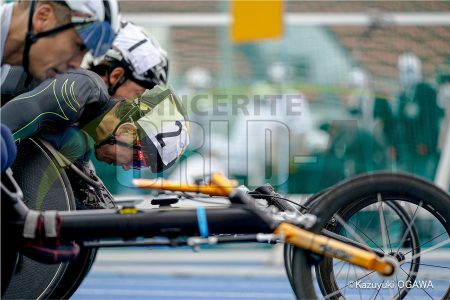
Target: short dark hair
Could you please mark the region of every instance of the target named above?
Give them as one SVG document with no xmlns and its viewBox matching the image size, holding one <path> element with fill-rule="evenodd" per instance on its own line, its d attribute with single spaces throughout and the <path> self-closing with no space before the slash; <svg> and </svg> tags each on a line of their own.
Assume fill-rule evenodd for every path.
<svg viewBox="0 0 450 300">
<path fill-rule="evenodd" d="M 89 70 L 94 72 L 100 76 L 107 76 L 110 70 L 110 66 L 106 64 L 100 63 L 102 64 L 95 65 L 92 61 L 90 64 L 89 62 L 88 68 Z"/>
</svg>

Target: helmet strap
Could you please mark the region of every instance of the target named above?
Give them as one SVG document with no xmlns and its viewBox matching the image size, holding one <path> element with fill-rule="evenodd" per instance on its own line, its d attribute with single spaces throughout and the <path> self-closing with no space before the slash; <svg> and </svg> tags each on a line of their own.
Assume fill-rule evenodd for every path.
<svg viewBox="0 0 450 300">
<path fill-rule="evenodd" d="M 115 136 L 111 135 L 106 139 L 98 144 L 95 145 L 95 149 L 97 149 L 103 146 L 104 145 L 117 145 L 131 149 L 136 150 L 141 150 L 141 147 L 139 139 L 137 137 L 137 143 L 135 144 L 129 144 L 125 142 L 120 141 L 115 138 Z"/>
<path fill-rule="evenodd" d="M 36 4 L 35 0 L 32 0 L 30 4 L 29 14 L 28 21 L 28 30 L 26 34 L 24 49 L 23 54 L 22 64 L 27 76 L 26 78 L 25 85 L 29 85 L 32 79 L 32 78 L 29 72 L 29 52 L 32 44 L 34 43 L 32 37 L 33 37 L 32 24 L 32 19 L 34 12 L 35 4 Z"/>
<path fill-rule="evenodd" d="M 30 4 L 30 8 L 28 22 L 28 30 L 26 34 L 24 49 L 23 54 L 22 64 L 27 76 L 25 84 L 27 85 L 32 81 L 32 77 L 29 71 L 29 53 L 31 46 L 41 38 L 53 35 L 71 28 L 75 26 L 75 24 L 71 22 L 54 28 L 53 29 L 35 34 L 33 33 L 32 24 L 32 20 L 35 8 L 36 0 L 32 0 Z"/>
<path fill-rule="evenodd" d="M 96 149 L 106 144 L 109 144 L 114 145 L 112 144 L 117 144 L 116 140 L 115 135 L 118 129 L 122 124 L 126 122 L 135 111 L 138 108 L 134 107 L 133 107 L 120 119 L 118 124 L 117 124 L 112 132 L 103 140 L 94 146 L 95 150 Z"/>
</svg>

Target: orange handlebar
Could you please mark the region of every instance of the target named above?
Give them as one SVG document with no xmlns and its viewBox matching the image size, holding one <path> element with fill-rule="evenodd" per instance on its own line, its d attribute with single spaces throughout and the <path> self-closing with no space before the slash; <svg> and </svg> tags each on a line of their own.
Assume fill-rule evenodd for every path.
<svg viewBox="0 0 450 300">
<path fill-rule="evenodd" d="M 228 179 L 220 173 L 214 173 L 211 178 L 210 185 L 181 184 L 183 183 L 167 180 L 136 179 L 133 180 L 133 184 L 137 187 L 141 188 L 156 189 L 171 191 L 186 192 L 199 193 L 206 194 L 212 196 L 219 196 L 228 197 L 233 190 L 237 186 L 237 182 Z"/>
</svg>

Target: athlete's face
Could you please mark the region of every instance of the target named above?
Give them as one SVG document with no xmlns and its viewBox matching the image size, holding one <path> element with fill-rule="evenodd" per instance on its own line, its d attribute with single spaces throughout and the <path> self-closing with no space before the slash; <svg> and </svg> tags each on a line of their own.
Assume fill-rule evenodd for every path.
<svg viewBox="0 0 450 300">
<path fill-rule="evenodd" d="M 112 164 L 116 166 L 121 166 L 124 170 L 128 170 L 132 168 L 134 150 L 122 145 L 118 144 L 105 144 L 100 147 L 96 148 L 95 153 L 97 159 L 104 162 L 108 164 Z M 136 132 L 136 127 L 131 123 L 123 123 L 117 130 L 115 134 L 115 139 L 119 142 L 123 143 L 127 145 L 132 145 Z"/>
<path fill-rule="evenodd" d="M 129 100 L 133 100 L 145 92 L 145 88 L 138 84 L 132 81 L 127 79 L 124 83 L 119 86 L 113 96 L 115 97 L 128 99 Z M 121 67 L 117 67 L 112 70 L 109 75 L 108 79 L 105 78 L 106 85 L 113 86 L 125 75 L 125 70 Z M 109 80 L 109 82 L 106 81 Z"/>
<path fill-rule="evenodd" d="M 145 88 L 134 82 L 130 80 L 127 80 L 119 87 L 114 95 L 116 97 L 121 97 L 130 100 L 132 100 L 138 97 L 145 92 Z"/>
<path fill-rule="evenodd" d="M 78 68 L 86 52 L 87 52 L 81 39 L 77 32 L 74 28 L 70 28 L 54 35 L 38 39 L 38 41 L 31 46 L 29 53 L 29 72 L 37 79 L 42 80 L 46 78 L 55 76 L 58 73 L 64 72 L 70 68 Z M 52 7 L 47 4 L 42 4 L 37 7 L 33 19 L 33 25 L 34 33 L 44 32 L 59 26 Z"/>
<path fill-rule="evenodd" d="M 100 147 L 95 150 L 95 154 L 97 159 L 111 165 L 120 166 L 125 170 L 131 169 L 132 162 L 133 156 L 133 150 L 123 146 L 117 144 L 113 145 L 106 144 Z"/>
</svg>

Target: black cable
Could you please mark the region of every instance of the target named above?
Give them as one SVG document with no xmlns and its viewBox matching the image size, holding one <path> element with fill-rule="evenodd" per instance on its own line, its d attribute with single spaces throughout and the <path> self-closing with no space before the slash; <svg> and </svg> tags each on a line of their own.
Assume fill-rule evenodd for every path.
<svg viewBox="0 0 450 300">
<path fill-rule="evenodd" d="M 272 198 L 276 198 L 282 200 L 283 200 L 299 207 L 305 210 L 306 210 L 309 208 L 305 206 L 296 202 L 280 196 L 269 195 L 263 194 L 258 194 L 250 192 L 249 191 L 249 195 L 251 195 L 253 197 L 259 197 L 265 200 L 271 200 Z M 198 199 L 198 197 L 195 197 L 190 195 L 186 193 L 182 193 L 181 195 L 190 200 L 205 203 L 211 203 L 211 202 L 206 200 L 204 201 Z M 210 198 L 209 196 L 205 196 L 204 198 Z"/>
<path fill-rule="evenodd" d="M 209 204 L 220 205 L 224 205 L 221 203 L 215 203 L 210 200 L 201 200 L 196 198 L 193 198 L 189 199 L 189 200 L 201 203 Z"/>
<path fill-rule="evenodd" d="M 249 195 L 251 195 L 253 197 L 261 198 L 265 200 L 270 200 L 273 198 L 283 200 L 292 204 L 296 205 L 301 208 L 305 210 L 309 208 L 305 206 L 296 202 L 280 196 L 269 195 L 263 194 L 258 194 L 250 192 Z"/>
</svg>

